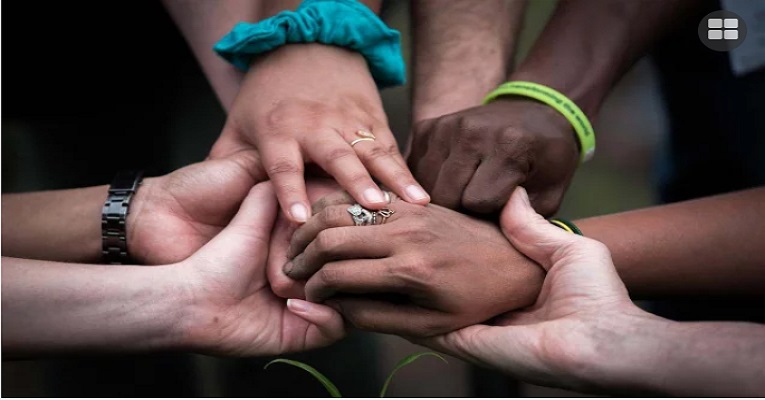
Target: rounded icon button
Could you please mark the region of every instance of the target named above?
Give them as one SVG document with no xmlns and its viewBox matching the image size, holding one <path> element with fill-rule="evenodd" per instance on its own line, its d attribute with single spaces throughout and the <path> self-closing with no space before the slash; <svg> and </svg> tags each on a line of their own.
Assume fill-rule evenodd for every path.
<svg viewBox="0 0 765 400">
<path fill-rule="evenodd" d="M 734 49 L 741 45 L 745 39 L 747 34 L 747 29 L 745 21 L 738 14 L 725 10 L 719 10 L 706 15 L 700 22 L 698 28 L 698 34 L 702 43 L 709 48 L 715 51 L 726 52 Z"/>
</svg>

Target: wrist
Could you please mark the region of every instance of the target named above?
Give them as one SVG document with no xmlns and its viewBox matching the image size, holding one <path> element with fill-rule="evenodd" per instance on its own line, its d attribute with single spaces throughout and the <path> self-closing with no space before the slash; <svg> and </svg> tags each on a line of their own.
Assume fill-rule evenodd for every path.
<svg viewBox="0 0 765 400">
<path fill-rule="evenodd" d="M 641 310 L 635 306 L 632 311 L 601 319 L 594 325 L 590 336 L 592 341 L 591 348 L 596 350 L 593 355 L 579 359 L 579 369 L 569 371 L 587 387 L 598 392 L 657 393 L 661 391 L 660 379 L 665 375 L 657 371 L 665 365 L 664 359 L 669 349 L 677 344 L 668 338 L 667 334 L 676 323 Z M 655 378 L 659 378 L 659 382 L 654 382 Z"/>
<path fill-rule="evenodd" d="M 146 258 L 146 251 L 142 248 L 146 242 L 142 236 L 146 230 L 142 229 L 142 222 L 151 217 L 151 213 L 152 205 L 158 201 L 157 189 L 165 178 L 166 177 L 144 178 L 142 182 L 138 187 L 132 198 L 129 210 L 126 219 L 125 225 L 127 248 L 129 257 L 138 262 L 143 262 Z"/>
<path fill-rule="evenodd" d="M 149 304 L 148 308 L 149 312 L 145 314 L 146 324 L 155 326 L 149 331 L 153 333 L 150 339 L 154 349 L 164 351 L 193 351 L 196 347 L 192 338 L 195 311 L 193 291 L 187 283 L 183 265 L 179 263 L 146 268 L 150 273 L 151 277 L 144 280 L 149 287 L 143 292 L 150 293 L 151 299 L 147 299 L 143 304 Z"/>
<path fill-rule="evenodd" d="M 262 56 L 254 58 L 250 65 L 247 76 L 253 75 L 261 80 L 269 80 L 275 77 L 280 78 L 290 76 L 286 81 L 273 82 L 282 85 L 287 85 L 303 76 L 313 77 L 319 75 L 324 78 L 333 77 L 342 77 L 344 73 L 352 72 L 365 74 L 373 82 L 369 69 L 364 58 L 360 53 L 340 47 L 318 43 L 292 43 L 280 47 Z M 292 75 L 297 73 L 308 75 Z"/>
</svg>

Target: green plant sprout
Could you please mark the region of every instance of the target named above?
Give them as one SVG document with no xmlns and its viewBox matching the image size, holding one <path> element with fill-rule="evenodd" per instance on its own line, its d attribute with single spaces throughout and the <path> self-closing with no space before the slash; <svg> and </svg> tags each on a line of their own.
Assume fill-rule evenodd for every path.
<svg viewBox="0 0 765 400">
<path fill-rule="evenodd" d="M 271 361 L 264 366 L 265 370 L 271 365 L 277 363 L 287 364 L 302 369 L 310 374 L 322 384 L 332 397 L 342 397 L 341 393 L 334 383 L 324 375 L 314 368 L 304 363 L 293 360 L 280 358 Z M 448 361 L 441 355 L 434 352 L 420 352 L 409 355 L 398 362 L 395 367 L 388 376 L 380 392 L 379 398 L 385 397 L 386 392 L 395 374 L 403 367 L 412 363 L 422 356 L 432 356 L 437 358 L 448 364 Z"/>
</svg>

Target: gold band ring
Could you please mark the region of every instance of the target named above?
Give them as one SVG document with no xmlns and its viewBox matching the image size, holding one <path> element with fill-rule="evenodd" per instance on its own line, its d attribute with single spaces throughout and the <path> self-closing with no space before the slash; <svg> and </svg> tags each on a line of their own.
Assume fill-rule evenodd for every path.
<svg viewBox="0 0 765 400">
<path fill-rule="evenodd" d="M 356 139 L 350 143 L 351 148 L 352 147 L 358 143 L 364 141 L 373 141 L 376 139 L 370 138 L 358 138 L 360 139 Z"/>
</svg>

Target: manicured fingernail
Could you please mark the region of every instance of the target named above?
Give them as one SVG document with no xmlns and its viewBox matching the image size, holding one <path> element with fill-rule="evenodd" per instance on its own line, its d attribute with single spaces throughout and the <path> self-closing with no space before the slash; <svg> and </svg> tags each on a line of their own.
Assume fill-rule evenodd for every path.
<svg viewBox="0 0 765 400">
<path fill-rule="evenodd" d="M 290 208 L 290 213 L 295 220 L 299 222 L 306 222 L 308 218 L 308 210 L 304 204 L 298 203 L 294 203 Z"/>
<path fill-rule="evenodd" d="M 296 313 L 309 313 L 311 309 L 310 303 L 301 300 L 295 299 L 287 299 L 287 305 L 288 309 Z"/>
<path fill-rule="evenodd" d="M 405 188 L 405 192 L 411 199 L 416 201 L 425 199 L 429 198 L 428 194 L 420 187 L 416 185 L 410 185 Z"/>
<path fill-rule="evenodd" d="M 373 203 L 385 203 L 385 199 L 381 191 L 377 189 L 371 188 L 364 190 L 363 195 L 363 196 L 368 202 Z"/>
</svg>

